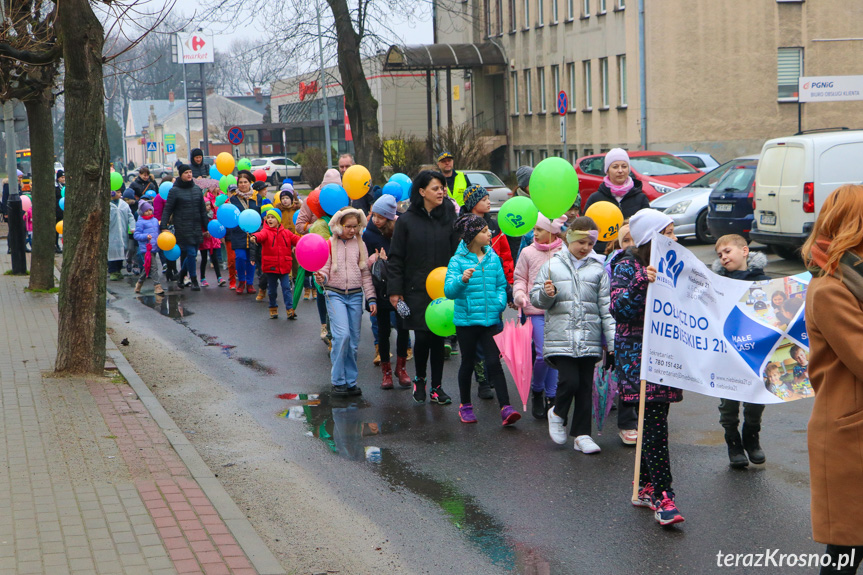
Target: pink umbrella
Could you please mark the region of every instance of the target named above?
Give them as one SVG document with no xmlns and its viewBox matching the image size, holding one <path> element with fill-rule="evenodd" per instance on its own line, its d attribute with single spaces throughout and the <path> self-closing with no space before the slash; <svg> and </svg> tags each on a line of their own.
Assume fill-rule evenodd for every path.
<svg viewBox="0 0 863 575">
<path fill-rule="evenodd" d="M 521 324 L 519 320 L 507 320 L 504 324 L 503 330 L 498 334 L 493 336 L 503 359 L 513 378 L 524 406 L 524 411 L 527 411 L 527 403 L 529 395 L 533 364 L 532 353 L 532 325 L 530 321 Z"/>
</svg>

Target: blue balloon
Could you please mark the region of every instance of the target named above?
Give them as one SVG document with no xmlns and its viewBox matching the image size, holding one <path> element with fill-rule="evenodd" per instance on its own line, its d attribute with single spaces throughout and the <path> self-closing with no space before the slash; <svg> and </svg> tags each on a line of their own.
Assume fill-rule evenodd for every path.
<svg viewBox="0 0 863 575">
<path fill-rule="evenodd" d="M 403 189 L 400 183 L 394 181 L 390 181 L 383 186 L 382 191 L 382 195 L 387 194 L 393 196 L 397 202 L 401 201 L 403 196 Z"/>
<path fill-rule="evenodd" d="M 299 213 L 299 210 L 298 210 L 294 212 L 293 217 L 293 221 L 294 225 L 296 225 Z"/>
<path fill-rule="evenodd" d="M 294 182 L 293 182 L 292 178 L 286 178 L 283 180 L 283 184 L 287 183 L 293 185 Z"/>
<path fill-rule="evenodd" d="M 208 224 L 207 229 L 210 234 L 213 238 L 220 239 L 225 237 L 227 231 L 224 225 L 223 225 L 217 220 L 211 220 Z"/>
<path fill-rule="evenodd" d="M 215 165 L 211 165 L 210 167 L 209 174 L 210 179 L 213 179 L 218 181 L 221 179 L 222 175 L 218 170 L 216 166 Z"/>
<path fill-rule="evenodd" d="M 143 197 L 146 199 L 151 199 L 155 198 L 156 194 L 156 192 L 155 191 L 151 189 L 146 192 Z"/>
<path fill-rule="evenodd" d="M 331 216 L 341 209 L 350 204 L 350 199 L 343 187 L 337 184 L 328 184 L 321 189 L 319 199 L 322 209 Z"/>
<path fill-rule="evenodd" d="M 256 232 L 260 229 L 262 221 L 261 215 L 256 211 L 252 209 L 246 209 L 241 212 L 239 216 L 239 227 L 244 231 L 248 233 L 252 233 Z"/>
<path fill-rule="evenodd" d="M 181 254 L 181 250 L 179 245 L 175 245 L 171 250 L 165 251 L 163 252 L 166 259 L 171 261 L 175 261 L 179 258 Z"/>
<path fill-rule="evenodd" d="M 412 181 L 410 177 L 403 173 L 395 173 L 387 182 L 395 182 L 399 183 L 402 187 L 403 193 L 401 197 L 402 201 L 410 199 L 410 192 L 412 184 Z"/>
<path fill-rule="evenodd" d="M 65 201 L 65 197 L 61 197 L 61 198 L 59 201 L 59 206 L 61 210 L 64 210 Z"/>
<path fill-rule="evenodd" d="M 65 197 L 65 187 L 66 187 L 65 185 L 61 187 L 61 197 Z"/>
<path fill-rule="evenodd" d="M 159 187 L 159 194 L 163 200 L 167 200 L 169 192 L 173 188 L 173 183 L 169 182 L 162 182 Z"/>
<path fill-rule="evenodd" d="M 240 210 L 235 206 L 233 204 L 225 203 L 217 210 L 217 219 L 225 228 L 229 229 L 237 227 L 239 224 Z"/>
</svg>

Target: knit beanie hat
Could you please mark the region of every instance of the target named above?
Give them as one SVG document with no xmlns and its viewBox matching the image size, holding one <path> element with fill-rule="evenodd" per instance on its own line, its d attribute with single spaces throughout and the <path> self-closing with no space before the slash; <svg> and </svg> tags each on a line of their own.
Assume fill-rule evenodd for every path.
<svg viewBox="0 0 863 575">
<path fill-rule="evenodd" d="M 178 168 L 178 173 L 181 177 L 183 173 L 187 171 L 191 171 L 193 169 L 187 164 L 181 164 Z"/>
<path fill-rule="evenodd" d="M 473 240 L 482 230 L 488 226 L 484 218 L 471 213 L 466 213 L 458 218 L 454 224 L 455 229 L 461 236 L 466 245 L 470 245 Z"/>
<path fill-rule="evenodd" d="M 282 215 L 281 211 L 277 208 L 273 207 L 269 207 L 265 212 L 264 214 L 264 218 L 266 218 L 266 216 L 271 215 L 271 214 L 275 216 L 279 223 L 281 223 L 281 219 Z"/>
<path fill-rule="evenodd" d="M 291 183 L 286 183 L 281 184 L 283 185 L 280 188 L 280 192 L 290 192 L 292 197 L 294 193 L 294 189 Z"/>
<path fill-rule="evenodd" d="M 329 184 L 334 184 L 341 185 L 341 177 L 339 171 L 331 168 L 326 171 L 320 186 L 322 188 Z"/>
<path fill-rule="evenodd" d="M 148 211 L 153 210 L 153 207 L 149 202 L 141 200 L 143 201 L 140 201 L 138 207 L 138 211 L 143 214 L 144 213 Z"/>
<path fill-rule="evenodd" d="M 123 199 L 130 199 L 134 200 L 135 199 L 135 195 L 134 191 L 130 188 L 124 191 L 122 195 Z"/>
<path fill-rule="evenodd" d="M 673 223 L 672 219 L 663 212 L 649 208 L 644 208 L 631 217 L 629 223 L 630 229 L 630 233 L 636 246 L 639 247 L 649 242 L 652 238 L 654 233 L 659 233 L 669 225 Z"/>
<path fill-rule="evenodd" d="M 487 191 L 482 185 L 474 184 L 465 190 L 464 195 L 464 209 L 469 212 L 485 197 L 489 195 Z"/>
<path fill-rule="evenodd" d="M 624 161 L 628 164 L 630 164 L 630 159 L 627 152 L 620 148 L 614 148 L 607 152 L 605 156 L 604 163 L 604 171 L 607 175 L 608 170 L 612 163 L 619 161 Z"/>
<path fill-rule="evenodd" d="M 523 189 L 527 189 L 529 185 L 529 181 L 533 171 L 533 168 L 529 166 L 524 165 L 519 167 L 516 171 L 516 175 L 517 181 L 518 186 Z"/>
<path fill-rule="evenodd" d="M 395 198 L 388 194 L 383 195 L 372 205 L 371 212 L 379 215 L 389 220 L 395 220 L 397 208 Z"/>
<path fill-rule="evenodd" d="M 556 235 L 560 234 L 568 217 L 564 214 L 552 221 L 548 219 L 545 215 L 539 212 L 536 225 L 542 229 Z"/>
</svg>

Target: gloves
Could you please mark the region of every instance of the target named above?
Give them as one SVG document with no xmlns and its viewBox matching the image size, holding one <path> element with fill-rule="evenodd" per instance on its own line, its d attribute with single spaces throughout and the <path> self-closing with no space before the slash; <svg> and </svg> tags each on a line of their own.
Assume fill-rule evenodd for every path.
<svg viewBox="0 0 863 575">
<path fill-rule="evenodd" d="M 606 353 L 603 368 L 606 372 L 611 369 L 614 369 L 615 362 L 615 358 L 614 353 Z"/>
</svg>

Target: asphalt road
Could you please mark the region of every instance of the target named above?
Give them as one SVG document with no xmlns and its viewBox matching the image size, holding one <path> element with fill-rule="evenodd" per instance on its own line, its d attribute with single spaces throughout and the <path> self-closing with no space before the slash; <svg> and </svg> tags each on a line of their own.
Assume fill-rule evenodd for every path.
<svg viewBox="0 0 863 575">
<path fill-rule="evenodd" d="M 811 541 L 806 433 L 811 401 L 803 400 L 766 408 L 762 441 L 768 463 L 741 471 L 730 470 L 718 415 L 718 400 L 690 393 L 670 410 L 670 447 L 677 502 L 687 522 L 670 529 L 657 526 L 650 511 L 629 505 L 635 449 L 620 444 L 613 411 L 602 435 L 593 434 L 603 453 L 591 457 L 574 451 L 571 442 L 559 447 L 548 439 L 546 423 L 533 420 L 527 412 L 514 428 L 502 429 L 496 401 L 475 400 L 479 425 L 460 424 L 456 406 L 415 405 L 409 391 L 379 389 L 380 371 L 372 366 L 373 344 L 366 314 L 359 354 L 361 400 L 331 399 L 327 350 L 318 337 L 319 325 L 314 302 L 300 301 L 298 322 L 268 320 L 266 303 L 213 286 L 196 293 L 186 290 L 156 301 L 150 289 L 136 297 L 131 279 L 107 286 L 116 299 L 109 305 L 131 322 L 164 334 L 179 351 L 205 359 L 209 373 L 224 373 L 224 385 L 238 395 L 244 408 L 266 429 L 285 453 L 308 455 L 306 467 L 328 486 L 342 487 L 343 504 L 360 510 L 406 552 L 414 548 L 418 571 L 432 556 L 451 573 L 508 572 L 529 574 L 670 573 L 749 573 L 752 568 L 717 567 L 717 553 L 757 553 L 775 549 L 780 553 L 817 553 L 824 547 Z M 803 267 L 770 257 L 769 274 L 784 275 L 801 272 Z M 445 389 L 456 397 L 457 357 L 446 362 Z M 817 568 L 764 568 L 765 573 L 815 573 Z M 707 261 L 712 259 L 712 247 L 686 244 Z M 408 494 L 387 504 L 381 493 Z M 465 544 L 458 549 L 442 543 L 454 537 Z M 511 397 L 519 397 L 514 385 L 510 384 Z"/>
</svg>

